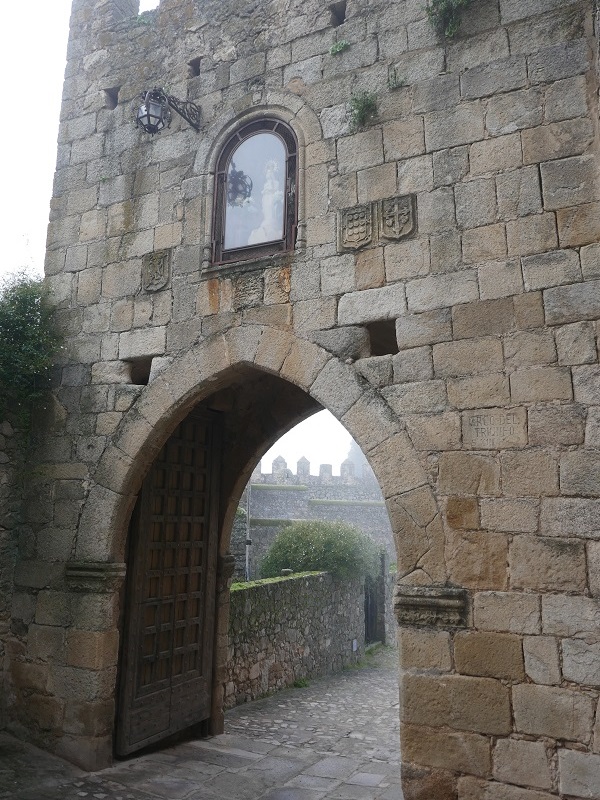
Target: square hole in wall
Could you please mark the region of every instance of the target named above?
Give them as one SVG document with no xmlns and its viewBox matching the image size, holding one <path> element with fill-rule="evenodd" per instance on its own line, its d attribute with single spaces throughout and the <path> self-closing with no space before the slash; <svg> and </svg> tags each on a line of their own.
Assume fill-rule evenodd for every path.
<svg viewBox="0 0 600 800">
<path fill-rule="evenodd" d="M 146 358 L 133 359 L 128 362 L 130 366 L 130 371 L 131 383 L 135 385 L 148 385 L 149 381 L 153 358 L 151 357 L 144 357 Z"/>
<path fill-rule="evenodd" d="M 200 74 L 200 68 L 201 58 L 197 57 L 188 62 L 189 74 L 190 77 L 198 77 Z"/>
<path fill-rule="evenodd" d="M 105 108 L 110 109 L 115 109 L 118 104 L 120 87 L 113 87 L 104 90 L 105 100 Z"/>
<path fill-rule="evenodd" d="M 396 331 L 395 320 L 384 320 L 373 322 L 366 325 L 370 341 L 370 352 L 371 356 L 380 356 L 398 353 L 398 348 L 396 336 Z"/>
<path fill-rule="evenodd" d="M 336 27 L 340 25 L 345 21 L 346 13 L 346 0 L 337 0 L 339 1 L 334 3 L 329 6 L 330 14 L 330 22 L 333 27 Z"/>
</svg>

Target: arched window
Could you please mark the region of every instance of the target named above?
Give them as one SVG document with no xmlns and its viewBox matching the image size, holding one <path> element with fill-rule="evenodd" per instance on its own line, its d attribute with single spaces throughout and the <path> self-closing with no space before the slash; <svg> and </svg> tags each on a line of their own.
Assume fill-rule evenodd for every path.
<svg viewBox="0 0 600 800">
<path fill-rule="evenodd" d="M 297 167 L 297 142 L 294 134 L 288 125 L 277 119 L 263 119 L 250 122 L 239 129 L 228 139 L 221 153 L 217 164 L 213 219 L 212 263 L 216 264 L 253 259 L 293 249 L 296 235 L 297 211 L 296 183 Z"/>
</svg>

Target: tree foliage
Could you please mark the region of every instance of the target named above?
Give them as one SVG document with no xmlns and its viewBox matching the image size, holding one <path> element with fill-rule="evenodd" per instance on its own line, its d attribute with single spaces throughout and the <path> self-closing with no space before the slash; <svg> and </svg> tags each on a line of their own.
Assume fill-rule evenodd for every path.
<svg viewBox="0 0 600 800">
<path fill-rule="evenodd" d="M 28 422 L 32 404 L 46 393 L 48 384 L 47 375 L 60 344 L 60 337 L 53 320 L 53 311 L 43 282 L 24 273 L 19 273 L 6 279 L 0 287 L 0 418 L 8 412 L 14 414 L 23 425 Z"/>
<path fill-rule="evenodd" d="M 296 572 L 312 570 L 328 571 L 337 578 L 361 578 L 377 574 L 380 553 L 374 542 L 357 528 L 342 522 L 301 521 L 289 525 L 279 533 L 261 564 L 261 576 L 266 577 L 273 577 L 280 574 L 282 569 L 291 569 Z"/>
</svg>

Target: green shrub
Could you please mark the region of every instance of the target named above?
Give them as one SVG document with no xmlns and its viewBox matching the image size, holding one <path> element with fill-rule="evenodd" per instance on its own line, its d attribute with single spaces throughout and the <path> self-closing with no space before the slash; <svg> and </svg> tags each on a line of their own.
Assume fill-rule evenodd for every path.
<svg viewBox="0 0 600 800">
<path fill-rule="evenodd" d="M 279 575 L 282 569 L 293 569 L 294 571 L 321 570 L 329 572 L 337 578 L 359 578 L 376 575 L 379 561 L 379 550 L 372 540 L 358 529 L 343 522 L 301 521 L 292 524 L 279 533 L 261 564 L 261 576 L 268 577 Z"/>
<path fill-rule="evenodd" d="M 53 321 L 53 312 L 48 299 L 48 294 L 41 280 L 35 279 L 24 273 L 19 273 L 6 279 L 0 287 L 0 419 L 8 412 L 14 414 L 20 424 L 26 425 L 29 420 L 32 404 L 44 396 L 48 388 L 48 373 L 60 344 L 60 337 Z"/>
<path fill-rule="evenodd" d="M 430 22 L 439 35 L 448 38 L 452 38 L 456 33 L 460 25 L 462 11 L 471 5 L 472 0 L 429 0 L 427 7 L 427 12 Z"/>
<path fill-rule="evenodd" d="M 367 91 L 363 91 L 351 96 L 349 103 L 349 110 L 350 130 L 354 133 L 366 127 L 377 119 L 378 109 L 376 95 Z"/>
</svg>

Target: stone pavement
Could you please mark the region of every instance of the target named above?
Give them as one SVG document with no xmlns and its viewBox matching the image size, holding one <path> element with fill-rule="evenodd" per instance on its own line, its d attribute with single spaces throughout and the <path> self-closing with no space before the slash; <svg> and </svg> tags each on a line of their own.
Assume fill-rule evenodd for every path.
<svg viewBox="0 0 600 800">
<path fill-rule="evenodd" d="M 69 764 L 0 733 L 0 800 L 222 800 L 400 800 L 397 657 L 395 649 L 381 648 L 358 668 L 311 682 L 308 687 L 291 689 L 227 712 L 225 735 L 185 743 L 117 763 L 114 767 L 92 774 L 83 772 Z"/>
</svg>

